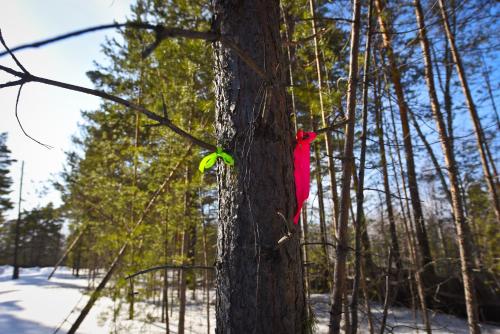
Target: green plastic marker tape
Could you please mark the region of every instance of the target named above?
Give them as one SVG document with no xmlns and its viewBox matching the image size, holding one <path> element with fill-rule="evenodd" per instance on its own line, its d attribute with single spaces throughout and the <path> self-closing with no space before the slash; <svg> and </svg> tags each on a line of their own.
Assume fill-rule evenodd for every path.
<svg viewBox="0 0 500 334">
<path fill-rule="evenodd" d="M 234 165 L 234 160 L 232 156 L 222 150 L 222 148 L 218 147 L 217 146 L 216 152 L 214 152 L 204 157 L 201 161 L 199 165 L 199 169 L 202 173 L 207 169 L 211 168 L 215 163 L 218 157 L 222 158 L 225 164 L 230 165 L 230 166 Z"/>
</svg>

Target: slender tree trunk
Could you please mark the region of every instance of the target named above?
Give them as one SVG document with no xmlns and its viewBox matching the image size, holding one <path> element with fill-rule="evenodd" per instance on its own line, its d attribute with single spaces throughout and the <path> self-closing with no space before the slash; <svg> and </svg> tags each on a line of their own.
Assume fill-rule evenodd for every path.
<svg viewBox="0 0 500 334">
<path fill-rule="evenodd" d="M 390 305 L 390 295 L 391 291 L 390 286 L 390 281 L 392 262 L 392 249 L 389 249 L 388 256 L 388 262 L 386 274 L 385 279 L 385 293 L 383 309 L 380 330 L 380 334 L 384 334 L 385 330 L 388 312 Z"/>
<path fill-rule="evenodd" d="M 85 232 L 87 228 L 86 226 L 83 228 L 81 228 L 77 235 L 66 249 L 62 255 L 58 260 L 54 266 L 53 270 L 52 270 L 47 279 L 50 280 L 53 275 L 57 269 L 71 251 L 79 241 Z"/>
<path fill-rule="evenodd" d="M 396 153 L 397 161 L 394 160 L 394 155 L 391 151 L 391 146 L 389 146 L 389 155 L 392 161 L 391 165 L 395 176 L 397 194 L 400 202 L 401 209 L 403 216 L 403 227 L 407 238 L 408 250 L 410 254 L 411 271 L 414 277 L 423 320 L 428 334 L 431 334 L 431 328 L 430 321 L 427 309 L 427 303 L 425 293 L 425 287 L 423 279 L 423 271 L 421 268 L 421 262 L 420 255 L 417 248 L 417 242 L 415 241 L 413 224 L 410 213 L 410 209 L 408 197 L 406 189 L 406 183 L 403 171 L 403 167 L 401 155 L 399 151 L 399 143 L 397 139 L 397 133 L 395 123 L 394 114 L 391 102 L 389 101 L 389 106 L 392 128 L 396 145 Z M 400 176 L 402 183 L 402 187 L 404 195 L 404 203 L 401 194 L 396 170 L 396 161 L 399 166 Z M 413 296 L 415 296 L 410 285 L 413 306 L 415 305 Z M 382 129 L 384 122 L 382 117 Z M 410 284 L 413 282 L 410 278 Z"/>
<path fill-rule="evenodd" d="M 370 300 L 367 287 L 366 284 L 366 278 L 363 267 L 362 265 L 360 269 L 361 277 L 361 287 L 362 287 L 366 311 L 370 334 L 374 334 L 374 329 L 373 318 L 370 305 Z"/>
<path fill-rule="evenodd" d="M 495 118 L 497 125 L 498 130 L 500 130 L 500 118 L 495 101 L 495 99 L 493 93 L 493 89 L 491 85 L 490 72 L 484 60 L 484 58 L 482 58 L 482 62 L 483 68 L 482 73 L 486 86 L 486 87 L 491 104 L 495 114 Z"/>
<path fill-rule="evenodd" d="M 303 278 L 304 296 L 306 307 L 307 320 L 310 318 L 310 307 L 309 303 L 310 299 L 310 286 L 308 268 L 307 264 L 308 260 L 308 251 L 307 244 L 309 239 L 308 234 L 307 207 L 307 203 L 304 203 L 301 214 L 301 241 L 302 247 L 300 247 L 301 257 L 301 261 L 303 269 Z M 290 90 L 293 121 L 295 132 L 298 132 L 298 126 L 297 113 L 295 101 L 294 82 L 292 56 L 292 49 L 288 43 L 286 48 L 287 50 L 287 54 Z M 289 14 L 285 9 L 282 2 L 280 1 L 281 10 L 285 27 L 285 36 L 287 41 L 290 41 L 293 35 L 293 30 L 294 24 L 290 25 L 288 20 Z"/>
<path fill-rule="evenodd" d="M 187 272 L 182 267 L 179 272 L 180 273 L 179 292 L 179 307 L 178 330 L 178 334 L 184 334 L 185 320 L 186 300 Z M 188 262 L 184 259 L 187 257 L 188 237 L 188 231 L 186 226 L 184 226 L 182 236 L 182 250 L 181 255 L 182 261 L 182 265 L 184 265 Z"/>
<path fill-rule="evenodd" d="M 24 162 L 23 160 L 21 165 L 20 188 L 19 192 L 18 211 L 18 215 L 15 226 L 15 238 L 14 245 L 13 268 L 13 274 L 12 279 L 19 279 L 19 262 L 18 258 L 19 252 L 20 230 L 21 218 L 21 212 L 22 194 L 22 190 L 24 171 Z"/>
<path fill-rule="evenodd" d="M 391 247 L 392 252 L 391 255 L 391 264 L 394 257 L 398 274 L 402 271 L 402 265 L 399 244 L 397 234 L 395 218 L 392 202 L 392 196 L 387 165 L 387 161 L 385 148 L 384 133 L 382 122 L 382 115 L 379 92 L 377 88 L 380 84 L 376 84 L 375 93 L 375 108 L 376 132 L 378 136 L 380 160 L 380 164 L 382 169 L 386 208 L 389 225 L 389 230 L 391 242 Z"/>
<path fill-rule="evenodd" d="M 307 214 L 307 203 L 304 204 L 302 211 L 301 220 L 302 226 L 301 233 L 303 246 L 301 247 L 303 256 L 302 261 L 304 274 L 304 296 L 307 308 L 307 315 L 309 320 L 310 314 L 310 283 L 308 265 L 308 252 L 307 245 L 309 240 L 309 236 Z"/>
<path fill-rule="evenodd" d="M 195 238 L 196 232 L 190 211 L 192 200 L 192 194 L 190 188 L 191 176 L 189 166 L 185 166 L 184 184 L 185 188 L 184 193 L 184 216 L 182 238 L 181 253 L 182 265 L 193 265 L 194 258 L 193 245 L 193 238 Z M 178 334 L 183 334 L 185 327 L 186 296 L 187 292 L 187 272 L 184 268 L 180 270 L 179 295 L 179 309 L 178 330 Z"/>
<path fill-rule="evenodd" d="M 496 180 L 494 179 L 497 175 L 495 164 L 490 154 L 489 149 L 479 117 L 472 95 L 465 72 L 460 55 L 456 46 L 454 35 L 450 27 L 448 16 L 445 5 L 443 0 L 438 0 L 441 16 L 445 31 L 449 44 L 451 52 L 456 68 L 460 82 L 474 127 L 478 148 L 484 173 L 490 196 L 497 220 L 500 224 L 500 201 L 497 192 Z"/>
<path fill-rule="evenodd" d="M 317 35 L 317 30 L 314 0 L 309 0 L 310 13 L 312 17 L 311 21 L 315 55 L 315 61 L 317 74 L 319 101 L 323 127 L 328 126 L 327 119 L 327 115 L 324 107 L 323 94 L 323 85 L 321 63 L 319 47 Z M 337 185 L 335 167 L 333 156 L 330 133 L 326 130 L 325 135 L 326 154 L 328 158 L 328 168 L 332 193 L 333 220 L 334 231 L 338 230 L 339 202 L 337 191 Z"/>
<path fill-rule="evenodd" d="M 378 20 L 382 35 L 384 49 L 389 62 L 390 76 L 395 92 L 400 115 L 407 167 L 407 176 L 410 195 L 413 211 L 414 220 L 417 228 L 417 236 L 418 244 L 422 257 L 422 265 L 425 269 L 426 274 L 425 276 L 430 278 L 435 276 L 435 272 L 428 240 L 417 182 L 412 141 L 408 117 L 408 109 L 401 80 L 401 76 L 392 46 L 391 29 L 387 21 L 388 17 L 388 12 L 385 7 L 385 0 L 376 0 L 376 6 L 378 14 Z"/>
<path fill-rule="evenodd" d="M 348 226 L 349 211 L 351 199 L 350 193 L 354 158 L 353 150 L 354 146 L 354 130 L 356 110 L 356 94 L 358 79 L 358 61 L 360 22 L 361 0 L 355 0 L 353 7 L 353 22 L 351 26 L 351 38 L 347 104 L 347 121 L 343 154 L 340 211 L 337 232 L 338 230 L 337 241 L 335 251 L 336 257 L 334 271 L 334 284 L 330 314 L 329 333 L 336 334 L 340 332 L 340 321 L 342 313 L 342 298 L 344 294 L 345 286 L 346 274 L 345 270 L 348 250 Z"/>
<path fill-rule="evenodd" d="M 430 157 L 435 170 L 437 174 L 439 180 L 449 202 L 452 204 L 452 200 L 450 191 L 443 173 L 442 169 L 432 148 L 421 129 L 420 125 L 413 115 L 410 116 L 413 125 L 418 135 Z"/>
<path fill-rule="evenodd" d="M 234 157 L 236 165 L 230 166 L 219 163 L 217 170 L 219 190 L 219 211 L 216 271 L 216 333 L 304 333 L 306 311 L 303 292 L 302 271 L 298 229 L 291 223 L 296 206 L 295 202 L 292 152 L 293 148 L 292 124 L 286 108 L 285 85 L 285 71 L 279 31 L 279 2 L 275 0 L 244 0 L 237 2 L 215 0 L 215 29 L 228 39 L 238 43 L 238 47 L 260 67 L 267 77 L 263 78 L 241 60 L 233 50 L 225 48 L 220 42 L 215 43 L 216 103 L 216 130 L 218 145 Z M 284 223 L 277 211 L 285 216 L 292 234 L 287 242 L 278 247 L 276 242 L 283 237 Z"/>
<path fill-rule="evenodd" d="M 327 246 L 326 223 L 323 188 L 322 181 L 322 175 L 320 151 L 320 143 L 316 141 L 312 143 L 314 152 L 315 162 L 315 171 L 316 185 L 318 198 L 320 230 L 320 237 L 322 253 L 322 265 L 321 267 L 322 281 L 321 285 L 327 288 L 328 293 L 331 293 L 330 271 L 330 266 L 329 255 Z M 313 114 L 310 110 L 310 125 L 314 132 L 316 128 Z"/>
<path fill-rule="evenodd" d="M 363 204 L 364 200 L 364 179 L 365 171 L 366 149 L 368 114 L 368 100 L 369 74 L 371 59 L 372 19 L 372 14 L 373 0 L 370 0 L 368 8 L 368 18 L 367 16 L 368 26 L 366 37 L 363 73 L 362 113 L 362 127 L 359 172 L 356 195 L 356 208 L 355 231 L 355 269 L 350 309 L 351 307 L 351 334 L 356 334 L 358 327 L 358 304 L 359 288 L 361 277 L 362 256 L 361 252 L 362 226 L 366 226 Z"/>
<path fill-rule="evenodd" d="M 463 201 L 460 195 L 460 190 L 458 180 L 458 173 L 455 161 L 455 157 L 447 137 L 445 123 L 441 111 L 435 87 L 431 57 L 429 44 L 427 38 L 423 10 L 419 0 L 414 0 L 417 21 L 419 29 L 420 40 L 424 62 L 424 72 L 431 102 L 431 106 L 437 127 L 450 182 L 450 190 L 452 201 L 452 206 L 457 233 L 460 256 L 462 279 L 463 279 L 466 305 L 469 329 L 472 334 L 480 333 L 478 322 L 477 306 L 472 269 L 472 240 L 469 226 L 467 225 L 462 206 Z"/>
<path fill-rule="evenodd" d="M 169 311 L 169 302 L 168 300 L 169 290 L 168 271 L 169 270 L 165 269 L 163 275 L 164 273 L 163 282 L 163 296 L 162 315 L 162 319 L 165 323 L 166 329 L 166 334 L 170 334 L 170 319 L 168 311 Z M 163 246 L 164 250 L 164 264 L 168 263 L 168 212 L 165 217 L 164 228 L 164 242 Z"/>
<path fill-rule="evenodd" d="M 204 279 L 206 303 L 206 307 L 207 329 L 207 334 L 211 334 L 210 313 L 210 296 L 209 275 L 209 271 L 205 269 L 204 274 Z M 208 268 L 208 252 L 207 235 L 206 222 L 203 216 L 202 227 L 203 250 L 203 256 L 204 266 Z"/>
<path fill-rule="evenodd" d="M 78 246 L 76 252 L 76 258 L 74 266 L 76 266 L 75 274 L 73 274 L 77 277 L 79 277 L 79 273 L 81 268 L 81 259 L 82 255 L 81 244 L 78 244 Z M 89 268 L 88 270 L 90 270 Z"/>
</svg>

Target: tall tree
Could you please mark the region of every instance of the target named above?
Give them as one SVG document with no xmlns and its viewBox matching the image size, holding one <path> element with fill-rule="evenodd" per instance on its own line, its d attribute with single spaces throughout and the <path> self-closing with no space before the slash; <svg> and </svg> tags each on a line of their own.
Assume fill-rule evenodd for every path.
<svg viewBox="0 0 500 334">
<path fill-rule="evenodd" d="M 466 305 L 469 329 L 472 334 L 480 333 L 478 321 L 476 296 L 472 269 L 473 265 L 472 260 L 472 239 L 470 230 L 464 214 L 463 203 L 459 186 L 459 178 L 454 153 L 446 132 L 446 127 L 436 91 L 429 43 L 427 37 L 427 32 L 423 9 L 420 0 L 414 0 L 415 11 L 419 32 L 419 36 L 424 62 L 424 73 L 428 89 L 431 107 L 435 120 L 438 131 L 450 184 L 450 192 L 454 218 L 457 232 L 460 255 L 461 270 L 464 287 Z"/>
<path fill-rule="evenodd" d="M 352 291 L 351 308 L 351 334 L 356 334 L 358 327 L 358 299 L 360 282 L 362 278 L 361 274 L 362 258 L 361 254 L 362 228 L 366 226 L 365 216 L 363 207 L 364 201 L 364 186 L 365 166 L 367 145 L 366 143 L 368 135 L 368 96 L 369 82 L 371 79 L 369 72 L 371 60 L 372 36 L 372 18 L 373 0 L 370 0 L 368 5 L 367 26 L 363 71 L 363 80 L 362 85 L 363 89 L 362 96 L 362 126 L 359 170 L 356 193 L 356 207 L 355 230 L 355 274 Z"/>
<path fill-rule="evenodd" d="M 21 165 L 20 182 L 19 193 L 18 208 L 18 212 L 17 219 L 15 223 L 14 243 L 13 266 L 13 272 L 12 279 L 19 279 L 19 268 L 20 266 L 19 261 L 19 257 L 20 245 L 19 245 L 21 234 L 21 215 L 22 193 L 23 184 L 24 168 L 24 161 L 22 161 Z"/>
<path fill-rule="evenodd" d="M 494 160 L 492 159 L 488 144 L 486 140 L 484 132 L 469 85 L 460 54 L 457 48 L 454 34 L 450 26 L 447 10 L 443 0 L 438 0 L 439 7 L 443 25 L 448 41 L 459 79 L 474 128 L 476 137 L 478 150 L 481 158 L 481 162 L 486 181 L 498 223 L 500 223 L 500 200 L 497 187 L 497 174 Z"/>
<path fill-rule="evenodd" d="M 312 17 L 311 21 L 312 27 L 312 33 L 314 44 L 314 53 L 316 69 L 319 100 L 321 116 L 323 127 L 328 126 L 327 121 L 327 116 L 324 104 L 323 95 L 323 80 L 320 55 L 318 41 L 318 32 L 316 20 L 316 13 L 314 0 L 309 0 L 309 5 L 310 13 Z M 328 161 L 328 169 L 332 194 L 331 194 L 333 213 L 333 229 L 335 234 L 337 233 L 339 212 L 339 202 L 337 192 L 337 184 L 335 166 L 333 158 L 332 141 L 331 134 L 327 131 L 324 136 L 325 140 L 325 144 Z"/>
<path fill-rule="evenodd" d="M 390 14 L 385 0 L 375 0 L 377 10 L 379 26 L 382 34 L 382 39 L 385 52 L 389 62 L 389 75 L 391 79 L 395 93 L 400 116 L 407 167 L 407 176 L 410 196 L 415 224 L 418 231 L 416 231 L 419 250 L 421 253 L 422 265 L 426 273 L 433 276 L 435 272 L 429 245 L 422 206 L 417 181 L 412 140 L 408 116 L 408 107 L 403 88 L 400 71 L 392 44 L 392 29 L 390 23 Z"/>
<path fill-rule="evenodd" d="M 214 24 L 217 32 L 229 39 L 238 42 L 238 47 L 250 57 L 261 70 L 256 71 L 220 42 L 215 42 L 216 130 L 218 145 L 235 157 L 235 166 L 231 167 L 224 164 L 218 165 L 219 211 L 216 272 L 217 291 L 216 308 L 216 333 L 302 333 L 306 324 L 299 242 L 299 234 L 291 222 L 296 207 L 293 187 L 292 126 L 286 107 L 285 86 L 285 72 L 279 28 L 279 2 L 275 0 L 251 0 L 235 1 L 215 0 L 214 5 Z M 293 230 L 291 239 L 277 248 L 277 243 L 287 229 Z M 280 214 L 286 217 L 286 223 L 280 218 Z"/>
<path fill-rule="evenodd" d="M 330 312 L 329 333 L 336 334 L 340 332 L 340 322 L 342 314 L 343 297 L 345 293 L 346 286 L 345 282 L 346 278 L 346 264 L 348 248 L 348 221 L 351 204 L 351 196 L 350 192 L 354 162 L 354 131 L 356 112 L 356 95 L 358 80 L 358 61 L 360 30 L 361 0 L 354 0 L 353 7 L 351 31 L 350 56 L 347 101 L 347 121 L 343 154 L 340 208 L 337 235 L 337 243 L 335 249 L 335 253 L 336 257 L 334 271 L 334 284 L 332 296 L 332 303 Z"/>
</svg>

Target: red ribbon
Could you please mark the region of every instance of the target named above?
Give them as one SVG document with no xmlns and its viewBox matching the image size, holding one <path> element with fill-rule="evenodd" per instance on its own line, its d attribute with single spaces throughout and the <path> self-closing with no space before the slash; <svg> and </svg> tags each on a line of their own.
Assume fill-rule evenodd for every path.
<svg viewBox="0 0 500 334">
<path fill-rule="evenodd" d="M 296 136 L 297 144 L 294 150 L 294 172 L 297 208 L 294 218 L 294 224 L 297 224 L 300 216 L 301 208 L 309 195 L 310 183 L 310 143 L 316 138 L 316 134 L 313 132 L 306 132 L 299 130 Z"/>
</svg>

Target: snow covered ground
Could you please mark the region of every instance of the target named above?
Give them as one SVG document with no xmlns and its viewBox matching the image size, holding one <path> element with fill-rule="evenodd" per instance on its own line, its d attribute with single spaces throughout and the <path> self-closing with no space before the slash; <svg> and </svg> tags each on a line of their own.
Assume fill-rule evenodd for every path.
<svg viewBox="0 0 500 334">
<path fill-rule="evenodd" d="M 46 334 L 53 333 L 60 326 L 58 333 L 66 333 L 88 298 L 84 293 L 87 286 L 87 278 L 74 278 L 68 268 L 60 268 L 50 281 L 46 279 L 52 268 L 26 268 L 21 270 L 19 280 L 11 281 L 12 267 L 0 265 L 0 334 Z M 165 324 L 159 322 L 160 310 L 156 305 L 141 303 L 136 305 L 138 315 L 134 321 L 126 320 L 127 308 L 125 304 L 121 308 L 109 298 L 101 298 L 84 321 L 78 332 L 82 334 L 133 333 L 145 333 L 150 334 L 165 333 Z M 416 323 L 411 310 L 404 308 L 392 308 L 388 318 L 388 325 L 394 333 L 417 333 L 416 327 L 422 327 L 422 323 Z M 186 314 L 186 333 L 199 334 L 206 334 L 206 307 L 201 303 L 189 299 Z M 443 314 L 433 314 L 432 318 L 434 333 L 443 333 L 464 334 L 468 332 L 465 320 Z M 328 295 L 312 295 L 316 317 L 316 324 L 317 333 L 326 333 L 328 321 Z M 174 306 L 170 319 L 171 333 L 177 333 L 177 311 Z M 483 333 L 500 334 L 500 327 L 482 325 Z M 375 320 L 381 317 L 381 308 L 374 305 L 372 310 Z M 367 319 L 360 313 L 363 328 L 359 332 L 367 333 Z M 213 330 L 215 322 L 213 304 L 210 313 L 210 323 Z M 113 320 L 114 313 L 119 314 L 117 322 Z M 191 292 L 187 295 L 191 299 Z M 417 332 L 423 333 L 421 329 Z"/>
</svg>

